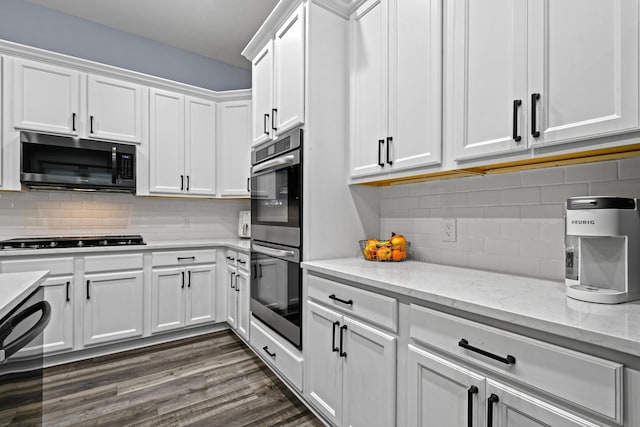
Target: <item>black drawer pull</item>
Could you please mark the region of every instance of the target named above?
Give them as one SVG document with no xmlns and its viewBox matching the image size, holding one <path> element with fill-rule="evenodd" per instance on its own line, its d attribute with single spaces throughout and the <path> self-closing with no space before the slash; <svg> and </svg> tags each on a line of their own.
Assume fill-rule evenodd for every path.
<svg viewBox="0 0 640 427">
<path fill-rule="evenodd" d="M 487 426 L 489 427 L 493 427 L 493 404 L 499 402 L 499 398 L 496 394 L 491 394 L 489 398 L 486 400 L 488 400 L 487 411 Z"/>
<path fill-rule="evenodd" d="M 511 355 L 507 355 L 506 357 L 502 357 L 498 355 L 494 354 L 473 346 L 469 345 L 469 341 L 463 338 L 459 341 L 458 345 L 468 350 L 478 353 L 482 355 L 501 362 L 508 365 L 516 364 L 516 358 Z"/>
<path fill-rule="evenodd" d="M 513 123 L 512 138 L 515 142 L 519 142 L 523 139 L 522 138 L 518 133 L 518 110 L 522 103 L 522 101 L 520 100 L 514 100 L 513 103 Z"/>
<path fill-rule="evenodd" d="M 181 289 L 184 289 L 185 285 L 185 272 L 183 272 L 185 271 L 181 272 Z"/>
<path fill-rule="evenodd" d="M 538 138 L 540 136 L 540 132 L 537 129 L 537 113 L 536 111 L 537 103 L 540 99 L 540 93 L 533 93 L 531 96 L 531 106 L 530 104 L 531 112 L 531 134 L 534 138 Z"/>
<path fill-rule="evenodd" d="M 188 257 L 177 257 L 178 262 L 179 261 L 186 260 L 194 260 L 195 262 L 195 256 L 192 256 Z"/>
<path fill-rule="evenodd" d="M 90 280 L 87 280 L 86 283 L 86 299 L 89 300 L 90 298 Z"/>
<path fill-rule="evenodd" d="M 69 302 L 70 300 L 70 293 L 69 295 L 70 289 L 70 283 L 68 280 L 66 283 L 66 302 Z"/>
<path fill-rule="evenodd" d="M 271 353 L 268 348 L 268 346 L 264 346 L 263 349 L 269 356 L 275 359 L 276 358 L 276 354 L 275 352 Z"/>
<path fill-rule="evenodd" d="M 340 357 L 347 357 L 347 353 L 343 351 L 343 332 L 348 329 L 346 325 L 344 325 L 340 327 L 340 351 L 339 353 Z"/>
<path fill-rule="evenodd" d="M 75 131 L 76 131 L 76 113 L 74 113 L 76 112 L 72 113 L 72 130 Z"/>
<path fill-rule="evenodd" d="M 239 259 L 238 258 L 238 263 L 242 264 L 243 265 L 247 264 L 245 263 L 247 262 Z"/>
<path fill-rule="evenodd" d="M 473 422 L 473 395 L 478 393 L 479 390 L 477 386 L 473 385 L 471 385 L 467 392 L 468 408 L 468 427 L 473 427 L 474 423 Z"/>
<path fill-rule="evenodd" d="M 329 294 L 329 299 L 342 303 L 346 305 L 353 305 L 353 300 L 344 300 L 337 297 L 336 296 L 335 294 L 331 294 L 330 296 Z"/>
<path fill-rule="evenodd" d="M 387 163 L 390 165 L 394 164 L 390 157 L 390 149 L 391 143 L 393 140 L 393 138 L 391 137 L 387 137 L 386 144 L 387 142 L 386 151 L 386 155 Z"/>
<path fill-rule="evenodd" d="M 384 164 L 381 159 L 381 150 L 383 143 L 384 145 L 384 141 L 385 140 L 382 139 L 378 140 L 378 164 L 380 167 L 384 167 Z"/>
<path fill-rule="evenodd" d="M 235 262 L 235 258 L 228 256 L 227 255 L 226 259 L 233 262 L 234 260 Z"/>
<path fill-rule="evenodd" d="M 338 352 L 341 350 L 336 346 L 335 342 L 336 336 L 336 326 L 340 326 L 340 322 L 336 321 L 333 323 L 332 330 L 332 352 Z"/>
</svg>

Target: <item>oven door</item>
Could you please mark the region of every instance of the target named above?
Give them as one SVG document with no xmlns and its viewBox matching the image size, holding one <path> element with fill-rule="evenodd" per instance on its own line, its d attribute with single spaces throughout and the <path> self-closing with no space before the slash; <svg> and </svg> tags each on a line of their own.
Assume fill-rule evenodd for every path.
<svg viewBox="0 0 640 427">
<path fill-rule="evenodd" d="M 298 249 L 272 244 L 266 244 L 253 242 L 251 254 L 251 282 L 250 303 L 251 313 L 296 346 L 301 349 L 301 285 L 302 281 L 300 265 L 300 253 Z"/>
<path fill-rule="evenodd" d="M 300 230 L 301 218 L 301 192 L 302 172 L 300 158 L 300 150 L 296 149 L 282 155 L 252 166 L 251 187 L 251 218 L 252 238 L 256 240 L 279 243 L 284 245 L 299 247 L 301 242 Z"/>
</svg>

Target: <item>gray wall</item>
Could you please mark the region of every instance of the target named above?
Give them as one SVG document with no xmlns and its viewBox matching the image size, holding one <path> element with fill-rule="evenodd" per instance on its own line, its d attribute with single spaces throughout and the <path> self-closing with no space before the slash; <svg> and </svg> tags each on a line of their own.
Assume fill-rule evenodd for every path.
<svg viewBox="0 0 640 427">
<path fill-rule="evenodd" d="M 0 0 L 0 39 L 36 47 L 169 79 L 200 87 L 216 90 L 246 89 L 251 87 L 251 71 L 217 61 L 160 43 L 42 7 L 23 0 Z"/>
</svg>

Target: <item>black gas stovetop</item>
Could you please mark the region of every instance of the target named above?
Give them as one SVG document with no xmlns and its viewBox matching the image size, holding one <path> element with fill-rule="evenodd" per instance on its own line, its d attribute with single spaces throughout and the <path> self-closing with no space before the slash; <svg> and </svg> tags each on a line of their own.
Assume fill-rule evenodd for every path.
<svg viewBox="0 0 640 427">
<path fill-rule="evenodd" d="M 104 246 L 146 245 L 141 235 L 103 235 L 101 236 L 79 236 L 39 237 L 17 238 L 0 241 L 0 249 L 40 249 L 63 248 L 91 247 Z"/>
</svg>

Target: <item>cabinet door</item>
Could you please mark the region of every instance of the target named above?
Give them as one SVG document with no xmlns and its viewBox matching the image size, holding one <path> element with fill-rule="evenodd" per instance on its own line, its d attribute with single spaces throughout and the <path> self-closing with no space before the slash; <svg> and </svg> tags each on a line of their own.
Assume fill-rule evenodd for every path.
<svg viewBox="0 0 640 427">
<path fill-rule="evenodd" d="M 83 324 L 84 332 L 84 345 L 100 344 L 126 338 L 138 337 L 142 335 L 143 319 L 143 271 L 128 271 L 111 273 L 84 275 L 84 320 Z"/>
<path fill-rule="evenodd" d="M 272 139 L 271 118 L 273 103 L 273 42 L 269 41 L 267 45 L 261 50 L 252 64 L 252 76 L 253 126 L 252 139 L 254 145 Z"/>
<path fill-rule="evenodd" d="M 14 59 L 14 124 L 16 128 L 72 135 L 78 135 L 80 111 L 79 90 L 79 73 L 75 71 L 42 63 L 18 59 Z"/>
<path fill-rule="evenodd" d="M 250 290 L 249 285 L 249 276 L 248 272 L 242 270 L 238 270 L 236 276 L 235 282 L 238 301 L 237 302 L 237 331 L 241 336 L 247 340 L 249 339 L 250 310 L 249 307 Z"/>
<path fill-rule="evenodd" d="M 182 328 L 185 324 L 185 268 L 176 267 L 174 268 L 153 268 L 152 273 L 151 310 L 152 321 L 151 328 L 152 333 Z"/>
<path fill-rule="evenodd" d="M 185 143 L 184 134 L 184 96 L 175 93 L 152 89 L 150 89 L 150 145 L 149 149 L 150 173 L 150 192 L 155 193 L 181 194 L 185 187 L 184 164 L 184 147 Z"/>
<path fill-rule="evenodd" d="M 351 150 L 351 176 L 368 175 L 382 171 L 386 163 L 386 139 L 388 135 L 388 6 L 388 0 L 369 0 L 359 7 L 352 19 L 352 41 L 351 90 L 352 99 Z"/>
<path fill-rule="evenodd" d="M 138 143 L 142 142 L 142 86 L 124 81 L 92 75 L 88 75 L 88 116 L 86 124 L 86 134 L 94 138 Z"/>
<path fill-rule="evenodd" d="M 238 292 L 236 292 L 236 281 L 235 277 L 237 274 L 237 269 L 231 266 L 227 266 L 227 275 L 226 279 L 228 288 L 227 291 L 227 322 L 235 331 L 238 327 Z"/>
<path fill-rule="evenodd" d="M 492 418 L 490 426 L 497 427 L 545 427 L 549 426 L 558 427 L 595 427 L 599 425 L 567 412 L 558 407 L 542 401 L 498 382 L 491 380 L 487 380 L 486 395 L 488 399 L 492 398 L 495 402 L 487 404 L 487 416 Z"/>
<path fill-rule="evenodd" d="M 186 325 L 192 325 L 216 321 L 216 292 L 215 279 L 216 269 L 215 265 L 203 265 L 196 267 L 192 267 L 187 270 L 187 285 L 186 314 Z"/>
<path fill-rule="evenodd" d="M 455 363 L 413 346 L 409 345 L 407 369 L 407 415 L 408 425 L 412 427 L 419 426 L 426 427 L 430 426 L 447 427 L 470 426 L 477 427 L 484 426 L 485 402 L 485 378 Z"/>
<path fill-rule="evenodd" d="M 530 27 L 532 36 L 529 62 L 530 94 L 539 93 L 541 99 L 532 107 L 538 119 L 535 130 L 540 132 L 540 137 L 530 139 L 534 145 L 549 145 L 574 140 L 636 130 L 639 126 L 639 45 L 638 2 L 619 0 L 555 0 L 529 2 Z"/>
<path fill-rule="evenodd" d="M 296 11 L 282 26 L 276 33 L 274 42 L 275 108 L 272 112 L 272 120 L 275 124 L 272 128 L 276 134 L 280 134 L 304 122 L 304 83 L 305 43 L 304 5 L 300 5 Z"/>
<path fill-rule="evenodd" d="M 527 150 L 526 124 L 527 88 L 527 40 L 526 1 L 490 0 L 481 2 L 449 0 L 447 4 L 448 16 L 446 37 L 450 40 L 445 57 L 449 59 L 445 67 L 448 71 L 444 90 L 448 93 L 449 104 L 445 116 L 448 137 L 445 143 L 453 148 L 454 159 L 458 161 L 497 154 Z M 515 111 L 516 137 L 514 140 L 514 107 Z M 520 105 L 514 106 L 514 101 L 520 100 Z"/>
<path fill-rule="evenodd" d="M 305 395 L 308 401 L 334 425 L 342 425 L 342 359 L 338 351 L 339 347 L 339 338 L 342 316 L 335 312 L 308 301 L 306 323 L 304 334 L 308 337 L 305 341 Z"/>
<path fill-rule="evenodd" d="M 390 426 L 395 425 L 396 417 L 395 405 L 396 395 L 396 338 L 345 316 L 340 330 L 344 335 L 343 350 L 345 354 L 343 358 L 343 426 Z"/>
<path fill-rule="evenodd" d="M 394 0 L 390 9 L 391 17 L 390 22 L 389 101 L 389 134 L 393 139 L 386 142 L 389 146 L 389 157 L 386 161 L 396 170 L 439 164 L 442 159 L 442 133 L 441 129 L 442 109 L 442 60 L 442 0 L 433 0 L 413 2 Z"/>
<path fill-rule="evenodd" d="M 186 117 L 186 127 L 185 156 L 186 160 L 185 171 L 185 191 L 190 194 L 215 196 L 216 158 L 215 121 L 215 103 L 197 98 L 185 97 Z"/>
<path fill-rule="evenodd" d="M 218 117 L 218 136 L 217 140 L 218 156 L 217 162 L 218 180 L 218 194 L 222 197 L 250 197 L 249 180 L 249 175 L 251 159 L 251 101 L 240 101 L 219 103 L 217 107 Z"/>
</svg>

